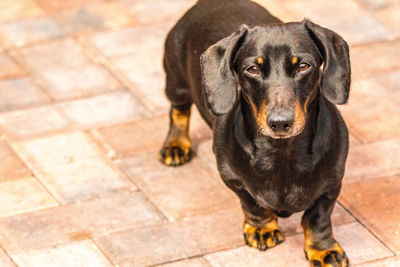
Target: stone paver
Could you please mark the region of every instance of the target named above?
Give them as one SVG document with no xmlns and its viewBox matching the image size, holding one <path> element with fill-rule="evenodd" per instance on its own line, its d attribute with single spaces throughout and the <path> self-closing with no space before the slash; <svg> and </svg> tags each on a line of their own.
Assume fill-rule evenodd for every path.
<svg viewBox="0 0 400 267">
<path fill-rule="evenodd" d="M 140 229 L 149 225 L 156 225 L 161 222 L 161 218 L 156 210 L 144 197 L 141 193 L 120 192 L 107 195 L 101 198 L 79 202 L 54 208 L 47 209 L 0 219 L 0 241 L 3 246 L 9 253 L 16 254 L 22 253 L 32 249 L 42 249 L 69 242 L 91 238 L 95 233 L 105 234 L 111 232 L 120 231 L 131 228 L 136 229 Z"/>
<path fill-rule="evenodd" d="M 112 57 L 124 55 L 157 49 L 161 52 L 166 35 L 173 25 L 172 23 L 168 23 L 164 24 L 154 25 L 132 28 L 96 34 L 92 39 L 93 42 L 103 54 L 109 57 Z M 140 36 L 140 38 L 136 37 Z"/>
<path fill-rule="evenodd" d="M 395 267 L 400 266 L 400 258 L 398 257 L 390 257 L 390 258 L 382 260 L 375 261 L 368 263 L 358 265 L 356 266 L 365 267 Z"/>
<path fill-rule="evenodd" d="M 59 130 L 64 129 L 68 126 L 68 122 L 61 114 L 57 109 L 52 106 L 40 106 L 40 107 L 18 110 L 12 112 L 4 113 L 0 114 L 0 128 L 3 128 L 5 133 L 12 138 L 21 138 L 49 131 Z"/>
<path fill-rule="evenodd" d="M 76 0 L 60 1 L 38 0 L 0 0 L 0 201 L 0 266 L 163 266 L 167 267 L 194 266 L 308 266 L 303 253 L 303 236 L 300 224 L 302 213 L 297 213 L 288 218 L 279 218 L 279 224 L 287 241 L 276 248 L 263 252 L 244 247 L 242 233 L 243 216 L 238 199 L 223 183 L 218 173 L 212 149 L 212 133 L 194 106 L 190 123 L 190 134 L 194 156 L 189 164 L 178 168 L 164 167 L 157 158 L 169 128 L 169 104 L 165 95 L 165 74 L 162 66 L 164 41 L 169 29 L 196 0 Z M 350 146 L 342 192 L 332 214 L 335 235 L 347 252 L 353 266 L 378 267 L 400 267 L 400 211 L 397 204 L 400 200 L 400 61 L 395 58 L 400 54 L 400 2 L 396 0 L 297 0 L 255 0 L 283 21 L 298 21 L 306 18 L 338 32 L 349 43 L 352 68 L 352 83 L 349 103 L 339 107 L 349 128 Z"/>
<path fill-rule="evenodd" d="M 144 102 L 151 109 L 154 114 L 164 114 L 168 113 L 170 104 L 167 100 L 164 92 L 165 84 L 165 77 L 162 65 L 162 52 L 158 49 L 156 50 L 151 50 L 117 57 L 112 60 L 114 64 L 121 72 L 127 76 L 130 81 L 134 84 L 136 93 L 143 103 Z"/>
<path fill-rule="evenodd" d="M 197 2 L 193 0 L 173 0 L 168 2 L 161 0 L 148 0 L 136 1 L 122 0 L 136 17 L 141 25 L 145 25 L 158 24 L 171 21 L 176 22 L 192 5 Z"/>
<path fill-rule="evenodd" d="M 340 199 L 346 208 L 350 209 L 354 214 L 358 218 L 370 229 L 389 246 L 398 253 L 400 253 L 400 224 L 398 223 L 400 219 L 400 207 L 394 203 L 399 203 L 400 199 L 400 176 L 389 177 L 376 180 L 371 180 L 348 184 L 344 184 Z"/>
<path fill-rule="evenodd" d="M 4 52 L 0 52 L 0 80 L 14 78 L 23 76 L 24 74 L 24 70 L 8 55 Z"/>
<path fill-rule="evenodd" d="M 60 135 L 50 137 L 31 140 L 15 144 L 14 148 L 21 157 L 27 164 L 32 171 L 57 198 L 60 202 L 65 203 L 87 198 L 95 195 L 99 195 L 122 188 L 127 188 L 130 186 L 123 178 L 121 173 L 109 166 L 106 162 L 97 152 L 88 140 L 87 136 L 79 132 Z"/>
<path fill-rule="evenodd" d="M 303 247 L 304 241 L 303 235 L 298 235 L 287 238 L 281 245 L 261 253 L 254 249 L 247 247 L 242 247 L 232 250 L 214 253 L 204 257 L 210 262 L 212 267 L 229 266 L 235 267 L 246 266 L 261 266 L 268 262 L 268 266 L 274 266 L 278 267 L 283 266 L 310 266 L 304 257 Z M 394 255 L 372 235 L 358 223 L 352 223 L 350 224 L 334 227 L 335 236 L 342 245 L 352 264 L 356 264 L 365 261 L 379 259 Z"/>
<path fill-rule="evenodd" d="M 398 137 L 398 133 L 400 132 L 400 110 L 398 100 L 392 96 L 393 92 L 389 88 L 389 87 L 382 83 L 383 78 L 389 75 L 388 74 L 376 79 L 360 80 L 354 81 L 351 90 L 351 97 L 348 104 L 340 107 L 340 109 L 352 134 L 364 143 L 370 143 Z M 395 75 L 388 77 L 395 80 Z M 385 103 L 383 106 L 376 103 Z"/>
<path fill-rule="evenodd" d="M 16 266 L 8 256 L 3 250 L 3 249 L 0 248 L 0 266 L 7 267 L 14 267 Z"/>
<path fill-rule="evenodd" d="M 136 157 L 123 160 L 120 166 L 134 183 L 150 198 L 171 221 L 180 218 L 234 206 L 235 207 L 239 206 L 238 200 L 231 191 L 226 188 L 218 176 L 204 168 L 199 160 L 194 160 L 189 164 L 176 168 L 166 167 L 157 160 L 158 154 L 153 152 L 140 155 Z"/>
<path fill-rule="evenodd" d="M 367 43 L 382 40 L 393 39 L 393 34 L 381 23 L 370 14 L 369 14 L 359 7 L 355 1 L 346 0 L 338 2 L 334 0 L 327 0 L 323 1 L 313 0 L 303 0 L 292 2 L 294 1 L 284 0 L 283 4 L 291 13 L 296 15 L 297 20 L 301 20 L 306 17 L 323 26 L 338 32 L 348 43 L 353 44 Z M 335 20 L 330 16 L 335 13 Z M 305 10 L 307 12 L 298 12 Z"/>
<path fill-rule="evenodd" d="M 352 69 L 352 79 L 369 78 L 373 75 L 377 75 L 386 73 L 391 71 L 400 69 L 400 64 L 397 60 L 393 60 L 393 55 L 396 55 L 400 53 L 400 40 L 397 40 L 389 42 L 380 42 L 368 45 L 357 46 L 352 48 L 350 53 Z M 366 60 L 368 60 L 368 64 L 365 64 Z"/>
<path fill-rule="evenodd" d="M 400 139 L 391 139 L 366 145 L 354 147 L 350 151 L 346 165 L 346 169 L 344 183 L 348 183 L 361 180 L 379 178 L 394 175 L 400 173 L 400 157 L 397 156 L 400 148 Z"/>
<path fill-rule="evenodd" d="M 161 149 L 163 143 L 168 132 L 169 120 L 168 116 L 164 115 L 150 119 L 145 119 L 129 123 L 115 125 L 101 128 L 90 131 L 91 136 L 95 139 L 101 148 L 105 151 L 109 158 L 115 159 L 131 157 L 148 152 L 152 152 L 155 158 L 157 155 L 157 151 Z M 193 107 L 190 124 L 190 135 L 193 147 L 197 150 L 197 147 L 205 140 L 209 140 L 211 137 L 211 131 L 204 121 L 201 119 L 197 109 Z M 208 156 L 211 149 L 205 152 Z M 200 150 L 198 150 L 196 154 L 200 154 Z M 211 166 L 214 161 L 211 160 Z"/>
<path fill-rule="evenodd" d="M 40 80 L 43 87 L 51 96 L 55 100 L 63 100 L 93 95 L 114 90 L 119 88 L 118 82 L 114 80 L 110 73 L 106 70 L 95 64 L 91 60 L 85 53 L 83 49 L 72 40 L 68 39 L 66 40 L 61 40 L 23 49 L 16 53 L 19 57 Z"/>
<path fill-rule="evenodd" d="M 31 173 L 24 163 L 15 153 L 5 140 L 0 139 L 0 157 L 2 162 L 0 165 L 0 182 L 22 178 L 26 178 L 31 176 Z"/>
<path fill-rule="evenodd" d="M 68 9 L 62 12 L 53 15 L 54 19 L 58 22 L 65 31 L 71 34 L 84 33 L 98 31 L 108 29 L 117 29 L 137 24 L 137 18 L 130 13 L 126 6 L 116 1 L 111 2 L 94 3 L 90 5 L 81 6 L 80 8 L 72 9 Z"/>
<path fill-rule="evenodd" d="M 11 255 L 13 259 L 19 266 L 40 267 L 50 267 L 54 266 L 65 267 L 75 266 L 83 267 L 87 266 L 100 267 L 111 267 L 112 265 L 96 246 L 89 240 L 83 240 L 85 241 L 76 242 L 65 245 L 61 245 L 54 248 L 50 248 L 38 250 L 31 250 L 24 253 L 16 254 Z"/>
<path fill-rule="evenodd" d="M 29 79 L 25 78 L 4 81 L 0 81 L 0 112 L 8 111 L 20 108 L 50 103 L 51 101 L 49 97 Z"/>
<path fill-rule="evenodd" d="M 400 35 L 400 19 L 398 15 L 400 11 L 400 3 L 395 1 L 391 1 L 393 2 L 384 6 L 375 11 L 374 14 L 379 20 L 383 22 L 387 28 L 393 31 L 396 35 L 398 38 Z"/>
<path fill-rule="evenodd" d="M 150 115 L 142 105 L 127 91 L 117 91 L 115 92 L 72 101 L 64 102 L 57 105 L 74 125 L 84 128 L 98 127 L 133 121 L 143 118 L 149 117 Z"/>
<path fill-rule="evenodd" d="M 0 25 L 0 35 L 1 33 L 6 41 L 5 46 L 10 47 L 19 46 L 17 47 L 28 45 L 35 42 L 51 40 L 60 38 L 65 36 L 64 32 L 63 32 L 55 22 L 50 19 L 46 18 L 39 18 L 35 19 L 32 19 L 14 22 L 9 23 Z"/>
<path fill-rule="evenodd" d="M 140 228 L 102 236 L 95 238 L 95 243 L 107 254 L 114 264 L 130 266 L 144 266 L 158 264 L 169 261 L 178 260 L 219 250 L 232 248 L 243 244 L 242 229 L 242 216 L 228 210 L 215 213 L 209 215 L 192 217 L 158 226 Z"/>
<path fill-rule="evenodd" d="M 180 261 L 176 261 L 176 262 L 159 265 L 156 266 L 158 267 L 184 267 L 188 266 L 195 267 L 211 267 L 211 266 L 205 259 L 201 258 L 194 258 L 192 259 L 184 260 Z"/>
<path fill-rule="evenodd" d="M 2 204 L 0 208 L 0 217 L 4 217 L 17 214 L 50 207 L 57 206 L 57 202 L 51 197 L 49 193 L 45 191 L 43 187 L 33 178 L 26 178 L 24 179 L 20 179 L 16 181 L 9 181 L 0 183 L 0 201 Z"/>
<path fill-rule="evenodd" d="M 0 2 L 0 23 L 2 23 L 19 19 L 34 17 L 41 15 L 44 13 L 37 5 L 34 0 L 5 0 Z"/>
</svg>

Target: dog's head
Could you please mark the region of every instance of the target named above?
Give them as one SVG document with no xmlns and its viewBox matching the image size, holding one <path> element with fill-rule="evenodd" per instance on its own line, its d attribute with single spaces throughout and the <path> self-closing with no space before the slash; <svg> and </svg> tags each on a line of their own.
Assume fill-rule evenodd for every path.
<svg viewBox="0 0 400 267">
<path fill-rule="evenodd" d="M 303 130 L 307 117 L 307 108 L 310 101 L 316 94 L 320 90 L 327 99 L 336 104 L 343 104 L 347 102 L 350 85 L 350 66 L 348 45 L 339 35 L 328 29 L 319 26 L 307 20 L 297 23 L 290 23 L 251 28 L 244 25 L 238 31 L 209 47 L 201 56 L 202 77 L 208 105 L 214 114 L 221 115 L 230 111 L 241 96 L 250 106 L 259 131 L 263 134 L 275 138 L 287 138 L 297 135 Z"/>
</svg>

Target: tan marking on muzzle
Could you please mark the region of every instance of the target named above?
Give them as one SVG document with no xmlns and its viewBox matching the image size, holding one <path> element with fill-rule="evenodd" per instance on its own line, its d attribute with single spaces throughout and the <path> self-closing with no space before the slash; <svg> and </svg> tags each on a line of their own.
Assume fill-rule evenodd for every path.
<svg viewBox="0 0 400 267">
<path fill-rule="evenodd" d="M 301 132 L 303 129 L 305 125 L 306 119 L 306 112 L 305 110 L 306 104 L 305 104 L 303 109 L 298 101 L 296 101 L 295 104 L 295 118 L 293 126 L 293 132 Z"/>
</svg>

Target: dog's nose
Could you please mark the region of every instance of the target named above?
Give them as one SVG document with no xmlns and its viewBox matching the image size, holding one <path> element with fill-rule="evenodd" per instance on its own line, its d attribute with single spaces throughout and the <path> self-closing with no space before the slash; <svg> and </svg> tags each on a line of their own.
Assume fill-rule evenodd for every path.
<svg viewBox="0 0 400 267">
<path fill-rule="evenodd" d="M 275 132 L 288 132 L 294 123 L 294 120 L 292 116 L 285 115 L 281 114 L 270 114 L 267 118 L 267 122 L 270 128 Z"/>
</svg>

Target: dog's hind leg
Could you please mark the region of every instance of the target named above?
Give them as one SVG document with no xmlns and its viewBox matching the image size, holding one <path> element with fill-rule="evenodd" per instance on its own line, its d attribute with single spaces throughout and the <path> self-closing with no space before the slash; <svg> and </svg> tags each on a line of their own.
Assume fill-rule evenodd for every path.
<svg viewBox="0 0 400 267">
<path fill-rule="evenodd" d="M 186 86 L 181 86 L 183 82 L 178 82 L 176 76 L 169 75 L 169 74 L 166 68 L 167 73 L 166 94 L 171 103 L 170 117 L 170 125 L 168 134 L 160 153 L 160 161 L 167 166 L 178 166 L 190 161 L 192 156 L 191 145 L 189 134 L 190 111 L 192 103 L 190 95 L 190 91 Z"/>
</svg>

